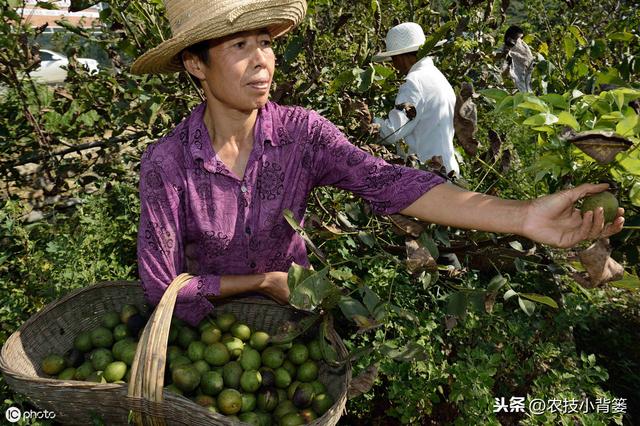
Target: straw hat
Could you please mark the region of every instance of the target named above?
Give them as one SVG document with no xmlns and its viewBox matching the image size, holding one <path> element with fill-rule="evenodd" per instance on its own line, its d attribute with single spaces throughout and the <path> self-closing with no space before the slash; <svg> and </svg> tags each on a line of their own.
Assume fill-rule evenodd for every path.
<svg viewBox="0 0 640 426">
<path fill-rule="evenodd" d="M 373 61 L 382 61 L 389 60 L 391 56 L 418 51 L 420 47 L 424 44 L 426 39 L 422 28 L 419 24 L 411 22 L 406 22 L 391 28 L 388 32 L 385 41 L 386 51 L 379 53 L 373 57 Z"/>
<path fill-rule="evenodd" d="M 164 0 L 165 8 L 172 32 L 172 38 L 163 42 L 137 59 L 131 69 L 132 73 L 138 74 L 151 73 L 169 73 L 183 70 L 180 54 L 182 50 L 201 41 L 218 38 L 239 32 L 267 28 L 273 38 L 285 34 L 302 20 L 306 11 L 306 0 Z"/>
</svg>

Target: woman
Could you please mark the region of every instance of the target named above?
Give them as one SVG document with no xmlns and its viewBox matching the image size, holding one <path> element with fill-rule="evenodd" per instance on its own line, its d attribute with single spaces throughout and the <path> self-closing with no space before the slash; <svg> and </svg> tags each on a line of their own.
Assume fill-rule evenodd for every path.
<svg viewBox="0 0 640 426">
<path fill-rule="evenodd" d="M 448 226 L 518 234 L 539 242 L 566 248 L 588 238 L 604 237 L 622 230 L 622 209 L 614 222 L 605 226 L 601 210 L 581 216 L 572 204 L 586 194 L 604 191 L 607 185 L 586 185 L 531 201 L 505 200 L 460 189 L 431 173 L 388 164 L 352 145 L 334 125 L 316 113 L 297 107 L 284 107 L 268 101 L 275 63 L 271 39 L 286 32 L 304 18 L 305 0 L 256 2 L 245 0 L 230 2 L 195 1 L 188 3 L 173 0 L 165 2 L 174 37 L 141 56 L 131 69 L 135 72 L 171 72 L 184 69 L 198 80 L 207 99 L 169 134 L 150 146 L 142 158 L 140 183 L 141 215 L 138 241 L 139 270 L 146 298 L 156 305 L 167 286 L 179 273 L 187 271 L 195 276 L 180 292 L 174 313 L 194 326 L 213 309 L 209 299 L 251 291 L 260 292 L 283 304 L 288 301 L 287 273 L 290 263 L 309 265 L 303 241 L 287 224 L 281 213 L 289 208 L 300 221 L 305 211 L 307 196 L 315 186 L 330 185 L 349 190 L 368 200 L 378 214 L 400 213 Z"/>
</svg>

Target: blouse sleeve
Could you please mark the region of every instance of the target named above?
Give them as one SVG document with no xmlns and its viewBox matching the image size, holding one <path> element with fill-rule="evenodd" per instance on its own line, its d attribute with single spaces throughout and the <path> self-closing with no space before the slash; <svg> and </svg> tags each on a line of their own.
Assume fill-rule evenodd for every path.
<svg viewBox="0 0 640 426">
<path fill-rule="evenodd" d="M 308 146 L 312 153 L 314 181 L 315 186 L 330 185 L 352 192 L 370 202 L 373 210 L 379 214 L 391 214 L 399 212 L 410 205 L 422 195 L 438 184 L 445 183 L 445 179 L 431 172 L 390 164 L 381 159 L 367 153 L 349 142 L 341 131 L 329 121 L 312 111 L 309 118 L 309 141 Z"/>
<path fill-rule="evenodd" d="M 185 261 L 183 236 L 184 230 L 184 207 L 181 194 L 184 185 L 180 185 L 180 170 L 174 159 L 165 159 L 161 156 L 153 156 L 148 152 L 142 157 L 139 189 L 141 209 L 137 246 L 138 268 L 145 297 L 152 305 L 157 305 L 171 281 L 185 270 Z M 220 277 L 213 275 L 202 275 L 193 277 L 179 292 L 174 312 L 177 317 L 195 326 L 209 313 L 213 310 L 213 305 L 207 300 L 206 296 L 219 294 Z"/>
</svg>

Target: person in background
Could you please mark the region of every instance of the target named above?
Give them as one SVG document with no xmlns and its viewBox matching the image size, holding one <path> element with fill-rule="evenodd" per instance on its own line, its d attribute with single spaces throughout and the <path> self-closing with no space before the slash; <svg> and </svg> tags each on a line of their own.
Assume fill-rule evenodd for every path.
<svg viewBox="0 0 640 426">
<path fill-rule="evenodd" d="M 373 121 L 373 128 L 379 131 L 383 144 L 392 144 L 404 138 L 410 154 L 415 154 L 421 162 L 426 162 L 439 155 L 447 172 L 460 173 L 453 144 L 454 130 L 453 120 L 456 97 L 454 90 L 445 77 L 434 64 L 431 56 L 418 59 L 417 52 L 425 41 L 425 35 L 420 25 L 412 22 L 406 22 L 389 29 L 385 40 L 386 50 L 373 57 L 374 61 L 392 60 L 394 68 L 406 79 L 401 86 L 395 100 L 395 106 L 386 119 L 375 117 Z"/>
</svg>

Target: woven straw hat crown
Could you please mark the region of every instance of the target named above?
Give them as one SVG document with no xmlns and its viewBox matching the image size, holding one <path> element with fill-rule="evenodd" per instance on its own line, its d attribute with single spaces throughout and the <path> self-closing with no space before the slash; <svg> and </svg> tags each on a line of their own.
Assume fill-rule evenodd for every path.
<svg viewBox="0 0 640 426">
<path fill-rule="evenodd" d="M 380 61 L 390 59 L 391 56 L 418 51 L 421 46 L 425 43 L 426 39 L 422 28 L 419 24 L 411 22 L 406 22 L 390 28 L 385 39 L 386 51 L 381 52 L 374 56 L 374 60 Z"/>
<path fill-rule="evenodd" d="M 166 13 L 172 32 L 172 38 L 163 42 L 140 57 L 134 62 L 131 71 L 136 74 L 153 73 L 168 73 L 183 70 L 180 54 L 185 48 L 202 41 L 221 37 L 243 31 L 267 28 L 273 38 L 281 36 L 300 23 L 306 13 L 306 0 L 164 0 Z"/>
</svg>

